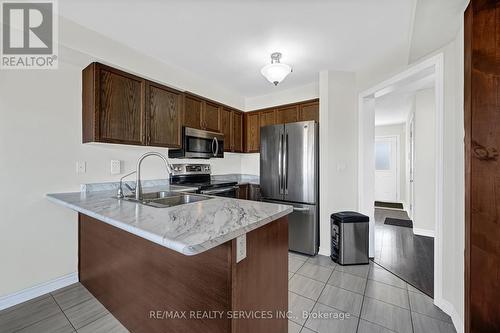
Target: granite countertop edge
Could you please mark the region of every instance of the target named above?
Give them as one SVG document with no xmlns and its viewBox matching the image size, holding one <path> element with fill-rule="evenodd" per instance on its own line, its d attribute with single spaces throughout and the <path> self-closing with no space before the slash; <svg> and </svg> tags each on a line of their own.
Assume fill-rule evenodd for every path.
<svg viewBox="0 0 500 333">
<path fill-rule="evenodd" d="M 293 211 L 293 206 L 283 205 L 269 209 L 274 204 L 236 199 L 214 197 L 210 200 L 211 204 L 210 210 L 205 214 L 194 215 L 199 223 L 193 227 L 198 229 L 202 228 L 203 219 L 213 218 L 210 214 L 215 214 L 221 209 L 238 212 L 240 220 L 225 220 L 220 229 L 210 226 L 218 223 L 209 220 L 210 229 L 205 236 L 202 231 L 182 230 L 190 234 L 186 241 L 182 241 L 170 238 L 163 230 L 169 227 L 168 223 L 176 223 L 171 220 L 165 220 L 167 216 L 186 213 L 185 209 L 196 211 L 205 206 L 195 206 L 200 203 L 194 203 L 167 208 L 153 208 L 130 202 L 125 202 L 109 197 L 109 193 L 101 192 L 97 198 L 96 203 L 92 202 L 87 203 L 85 196 L 75 203 L 70 202 L 81 192 L 55 193 L 46 195 L 47 199 L 52 202 L 86 215 L 145 239 L 180 253 L 189 256 L 199 254 L 265 225 L 289 214 Z M 149 231 L 138 226 L 134 226 L 137 222 L 128 223 L 116 218 L 103 215 L 98 211 L 107 210 L 113 212 L 119 209 L 126 204 L 127 212 L 135 212 L 138 206 L 143 210 L 144 219 L 150 219 L 145 222 L 147 227 L 158 224 L 160 229 L 156 232 Z M 242 216 L 251 215 L 253 209 L 256 221 L 241 226 Z M 95 204 L 95 209 L 84 207 L 85 204 Z M 73 196 L 65 200 L 65 196 Z M 129 221 L 134 220 L 127 215 Z M 226 228 L 232 229 L 224 233 Z M 183 218 L 189 219 L 189 214 Z M 195 240 L 198 236 L 200 242 Z M 215 232 L 215 236 L 209 236 Z M 157 211 L 158 217 L 154 216 Z M 240 225 L 238 228 L 233 225 Z"/>
</svg>

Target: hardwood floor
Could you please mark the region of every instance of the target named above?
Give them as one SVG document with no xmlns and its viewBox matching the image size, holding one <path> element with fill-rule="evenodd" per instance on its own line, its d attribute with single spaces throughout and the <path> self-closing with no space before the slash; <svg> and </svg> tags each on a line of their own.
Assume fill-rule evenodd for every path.
<svg viewBox="0 0 500 333">
<path fill-rule="evenodd" d="M 411 228 L 401 227 L 384 224 L 385 217 L 389 217 L 403 219 L 408 219 L 406 212 L 402 211 L 382 209 L 375 209 L 375 262 L 431 297 L 433 297 L 434 269 L 434 238 L 414 235 Z"/>
</svg>

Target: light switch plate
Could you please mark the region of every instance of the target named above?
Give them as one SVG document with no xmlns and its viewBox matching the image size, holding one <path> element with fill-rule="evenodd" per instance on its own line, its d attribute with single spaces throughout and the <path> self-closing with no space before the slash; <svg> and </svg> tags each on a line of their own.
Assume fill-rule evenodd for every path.
<svg viewBox="0 0 500 333">
<path fill-rule="evenodd" d="M 246 258 L 246 234 L 243 235 L 238 237 L 237 236 L 236 245 L 236 263 L 238 263 L 242 260 Z"/>
<path fill-rule="evenodd" d="M 86 162 L 84 161 L 77 161 L 76 164 L 76 173 L 78 174 L 82 174 L 86 173 Z"/>
<path fill-rule="evenodd" d="M 111 160 L 111 168 L 110 173 L 114 175 L 122 173 L 121 172 L 121 161 L 119 160 Z"/>
</svg>

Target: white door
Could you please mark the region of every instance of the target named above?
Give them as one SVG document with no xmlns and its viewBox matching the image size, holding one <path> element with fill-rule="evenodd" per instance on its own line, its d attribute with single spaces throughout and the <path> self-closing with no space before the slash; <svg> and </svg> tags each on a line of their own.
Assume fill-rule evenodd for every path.
<svg viewBox="0 0 500 333">
<path fill-rule="evenodd" d="M 388 137 L 375 137 L 375 201 L 392 202 L 398 202 L 398 181 L 397 177 L 398 171 L 398 136 L 392 136 Z"/>
</svg>

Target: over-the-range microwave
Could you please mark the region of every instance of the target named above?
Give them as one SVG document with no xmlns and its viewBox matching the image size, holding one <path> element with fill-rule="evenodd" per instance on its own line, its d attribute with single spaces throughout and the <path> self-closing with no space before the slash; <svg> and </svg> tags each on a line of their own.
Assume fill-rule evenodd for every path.
<svg viewBox="0 0 500 333">
<path fill-rule="evenodd" d="M 206 131 L 187 127 L 183 127 L 182 134 L 182 149 L 169 149 L 168 154 L 169 158 L 224 158 L 224 135 L 221 133 Z"/>
</svg>

